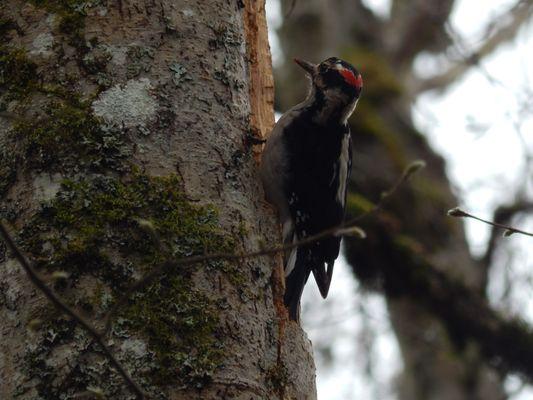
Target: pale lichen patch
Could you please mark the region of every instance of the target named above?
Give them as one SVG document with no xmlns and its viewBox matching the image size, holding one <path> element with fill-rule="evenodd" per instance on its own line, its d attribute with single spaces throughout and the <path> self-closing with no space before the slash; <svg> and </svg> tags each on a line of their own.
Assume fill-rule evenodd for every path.
<svg viewBox="0 0 533 400">
<path fill-rule="evenodd" d="M 157 103 L 150 93 L 152 87 L 150 81 L 145 78 L 128 81 L 125 86 L 118 85 L 104 91 L 92 105 L 93 110 L 95 115 L 103 119 L 107 125 L 117 127 L 135 127 L 144 126 L 155 117 L 157 109 Z"/>
<path fill-rule="evenodd" d="M 50 13 L 46 19 L 46 23 L 47 25 L 50 29 L 54 29 L 56 26 L 58 22 L 58 18 L 57 14 L 53 13 Z"/>
<path fill-rule="evenodd" d="M 40 34 L 36 36 L 32 43 L 32 49 L 29 53 L 30 55 L 46 57 L 50 57 L 53 53 L 51 50 L 54 44 L 54 38 L 52 34 L 46 32 Z"/>
<path fill-rule="evenodd" d="M 144 341 L 137 339 L 127 339 L 121 344 L 120 348 L 123 352 L 135 358 L 140 358 L 145 357 L 148 351 L 146 344 Z"/>
<path fill-rule="evenodd" d="M 45 365 L 56 369 L 60 369 L 70 364 L 68 363 L 75 358 L 71 348 L 70 344 L 65 344 L 56 347 L 48 354 L 45 361 Z"/>
<path fill-rule="evenodd" d="M 97 10 L 97 14 L 102 17 L 107 16 L 108 12 L 107 8 L 103 7 L 102 7 Z"/>
<path fill-rule="evenodd" d="M 189 18 L 195 15 L 194 11 L 192 9 L 186 8 L 181 11 L 181 12 L 185 17 Z"/>
<path fill-rule="evenodd" d="M 12 271 L 18 271 L 20 268 L 20 266 L 17 260 L 13 258 L 8 258 L 5 262 L 4 267 L 5 271 L 9 272 Z"/>
<path fill-rule="evenodd" d="M 107 51 L 111 54 L 112 58 L 110 59 L 111 63 L 117 66 L 121 66 L 125 64 L 127 59 L 128 47 L 124 46 L 123 47 L 111 45 L 107 45 Z"/>
<path fill-rule="evenodd" d="M 3 294 L 5 305 L 8 309 L 13 309 L 15 305 L 19 300 L 22 295 L 23 295 L 24 291 L 20 283 L 19 276 L 23 273 L 19 264 L 18 261 L 13 258 L 11 259 L 7 259 L 5 263 L 5 271 L 3 275 L 4 281 L 8 283 L 6 288 L 3 292 Z"/>
<path fill-rule="evenodd" d="M 51 200 L 57 194 L 61 187 L 61 183 L 62 177 L 60 174 L 53 174 L 44 173 L 36 175 L 33 181 L 34 196 L 37 200 L 45 202 Z"/>
</svg>

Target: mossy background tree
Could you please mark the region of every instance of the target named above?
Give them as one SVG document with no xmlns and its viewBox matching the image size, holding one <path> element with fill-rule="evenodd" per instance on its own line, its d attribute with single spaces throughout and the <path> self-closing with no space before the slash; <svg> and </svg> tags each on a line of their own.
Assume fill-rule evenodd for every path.
<svg viewBox="0 0 533 400">
<path fill-rule="evenodd" d="M 272 81 L 263 1 L 159 1 L 7 0 L 0 7 L 0 214 L 16 234 L 16 241 L 61 299 L 102 330 L 106 313 L 129 287 L 164 261 L 213 252 L 243 252 L 278 243 L 279 233 L 272 210 L 263 201 L 253 146 L 246 141 L 249 134 L 263 136 L 272 126 Z M 232 262 L 216 261 L 168 270 L 136 293 L 118 310 L 105 340 L 118 359 L 150 397 L 160 399 L 231 398 L 256 399 L 315 398 L 314 369 L 307 337 L 296 324 L 286 325 L 280 302 L 279 258 L 273 256 Z M 37 399 L 71 399 L 82 394 L 117 399 L 134 397 L 98 346 L 76 322 L 58 313 L 35 288 L 2 242 L 0 249 L 0 317 L 2 321 L 0 348 L 0 398 Z"/>
</svg>

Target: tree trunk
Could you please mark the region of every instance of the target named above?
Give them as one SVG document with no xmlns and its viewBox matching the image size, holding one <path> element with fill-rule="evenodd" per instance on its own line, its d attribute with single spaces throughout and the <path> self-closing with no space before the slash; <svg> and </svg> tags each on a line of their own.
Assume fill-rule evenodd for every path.
<svg viewBox="0 0 533 400">
<path fill-rule="evenodd" d="M 8 221 L 21 248 L 62 299 L 101 329 L 108 310 L 134 282 L 165 261 L 206 253 L 248 251 L 280 242 L 280 235 L 272 210 L 264 202 L 253 151 L 246 134 L 265 135 L 272 125 L 272 79 L 264 13 L 264 1 L 153 1 L 125 0 L 97 2 L 54 0 L 7 0 L 0 7 L 0 173 L 1 217 Z M 145 287 L 131 295 L 117 313 L 105 342 L 151 399 L 315 399 L 314 368 L 308 339 L 296 323 L 288 323 L 282 306 L 279 257 L 265 257 L 228 262 L 216 260 L 169 269 Z M 54 309 L 33 285 L 5 247 L 0 247 L 0 317 L 2 322 L 0 346 L 0 398 L 35 399 L 68 399 L 85 392 L 101 392 L 110 399 L 133 398 L 126 384 L 83 329 Z"/>
<path fill-rule="evenodd" d="M 416 130 L 411 119 L 410 108 L 413 95 L 409 85 L 417 78 L 411 66 L 415 55 L 426 49 L 439 51 L 445 47 L 443 28 L 453 2 L 393 1 L 392 17 L 384 22 L 358 1 L 323 2 L 317 1 L 298 2 L 279 31 L 287 60 L 298 56 L 316 63 L 327 57 L 338 56 L 352 63 L 362 72 L 364 83 L 363 93 L 350 123 L 354 142 L 354 160 L 351 189 L 348 199 L 348 212 L 353 216 L 360 214 L 379 201 L 381 194 L 392 186 L 409 162 L 418 159 L 426 160 L 427 168 L 391 196 L 383 213 L 366 219 L 361 225 L 369 235 L 365 241 L 345 239 L 346 256 L 355 274 L 366 287 L 383 291 L 386 296 L 391 322 L 399 342 L 404 364 L 398 387 L 398 397 L 403 400 L 468 400 L 475 399 L 500 400 L 504 397 L 500 376 L 483 361 L 475 344 L 468 342 L 458 347 L 438 318 L 430 313 L 427 306 L 420 304 L 420 295 L 404 291 L 404 277 L 397 274 L 399 264 L 416 269 L 405 254 L 412 254 L 430 261 L 437 268 L 481 294 L 487 277 L 470 256 L 461 226 L 446 219 L 446 211 L 457 204 L 445 174 L 443 160 L 431 150 L 423 136 Z M 297 68 L 286 62 L 277 72 L 280 90 L 276 93 L 276 103 L 282 111 L 304 98 L 303 86 L 307 83 Z M 292 1 L 283 1 L 285 13 L 291 9 Z M 439 14 L 424 16 L 424 12 Z"/>
</svg>

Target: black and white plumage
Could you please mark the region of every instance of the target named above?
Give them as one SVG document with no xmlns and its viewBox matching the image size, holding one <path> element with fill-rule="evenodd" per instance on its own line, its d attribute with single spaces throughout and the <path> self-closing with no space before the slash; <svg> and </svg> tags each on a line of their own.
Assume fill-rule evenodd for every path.
<svg viewBox="0 0 533 400">
<path fill-rule="evenodd" d="M 362 88 L 362 77 L 353 66 L 337 58 L 329 58 L 318 65 L 300 60 L 295 60 L 306 72 L 313 82 L 307 99 L 289 110 L 280 118 L 268 139 L 262 156 L 261 175 L 267 200 L 277 207 L 283 228 L 283 239 L 286 244 L 295 242 L 341 224 L 345 215 L 346 188 L 350 173 L 352 149 L 350 130 L 346 122 L 354 110 Z M 298 320 L 299 305 L 304 286 L 312 271 L 322 296 L 326 298 L 330 285 L 334 263 L 339 253 L 341 238 L 330 237 L 308 245 L 296 248 L 285 254 L 285 270 L 286 286 L 284 298 L 291 319 Z"/>
</svg>

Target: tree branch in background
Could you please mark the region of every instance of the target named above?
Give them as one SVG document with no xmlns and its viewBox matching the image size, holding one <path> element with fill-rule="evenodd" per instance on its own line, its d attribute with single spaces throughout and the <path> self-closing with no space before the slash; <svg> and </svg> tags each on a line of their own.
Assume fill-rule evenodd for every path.
<svg viewBox="0 0 533 400">
<path fill-rule="evenodd" d="M 127 372 L 122 364 L 118 361 L 109 347 L 105 344 L 104 339 L 92 325 L 73 309 L 66 304 L 56 295 L 54 291 L 47 286 L 18 247 L 4 224 L 0 221 L 0 233 L 3 237 L 8 247 L 19 262 L 27 274 L 30 280 L 48 299 L 56 308 L 71 318 L 86 331 L 101 348 L 104 354 L 118 371 L 128 386 L 138 399 L 145 399 L 146 395 L 140 387 Z"/>
<path fill-rule="evenodd" d="M 283 18 L 286 20 L 290 17 L 295 8 L 297 1 L 298 0 L 291 0 L 291 2 L 288 10 L 285 14 Z"/>
<path fill-rule="evenodd" d="M 402 173 L 402 174 L 389 190 L 382 192 L 379 201 L 368 211 L 364 212 L 348 221 L 346 224 L 350 225 L 361 220 L 366 217 L 382 209 L 391 196 L 393 196 L 398 189 L 414 174 L 418 171 L 426 166 L 425 161 L 421 160 L 416 160 L 407 166 Z"/>
<path fill-rule="evenodd" d="M 505 372 L 514 372 L 522 375 L 529 381 L 533 381 L 533 330 L 519 319 L 505 319 L 495 311 L 481 295 L 457 280 L 449 277 L 407 246 L 394 242 L 397 258 L 394 263 L 383 265 L 383 272 L 385 279 L 385 290 L 391 297 L 396 296 L 408 297 L 415 300 L 430 313 L 438 317 L 444 324 L 452 340 L 461 350 L 469 340 L 476 344 L 485 358 L 492 364 Z"/>
<path fill-rule="evenodd" d="M 487 35 L 487 39 L 481 44 L 477 50 L 468 55 L 465 55 L 464 59 L 453 65 L 446 71 L 439 75 L 418 82 L 417 86 L 414 91 L 415 95 L 431 90 L 442 90 L 459 79 L 474 66 L 479 64 L 480 60 L 492 54 L 498 48 L 502 45 L 514 39 L 520 28 L 530 19 L 533 14 L 533 2 L 530 0 L 520 0 L 508 11 L 503 15 L 496 17 L 494 22 L 489 24 Z M 499 28 L 493 28 L 497 25 L 496 21 L 500 24 Z"/>
<path fill-rule="evenodd" d="M 395 65 L 403 66 L 409 69 L 414 58 L 422 51 L 428 50 L 436 52 L 441 51 L 449 45 L 449 40 L 445 31 L 445 26 L 455 1 L 451 0 L 395 0 L 391 7 L 391 15 L 386 28 L 385 43 Z"/>
<path fill-rule="evenodd" d="M 500 228 L 505 230 L 503 234 L 504 238 L 516 233 L 533 237 L 533 233 L 527 232 L 513 227 L 508 225 L 496 222 L 486 220 L 466 212 L 457 207 L 448 211 L 448 215 L 453 217 L 466 218 L 471 218 L 482 222 L 490 225 L 494 227 Z"/>
</svg>

